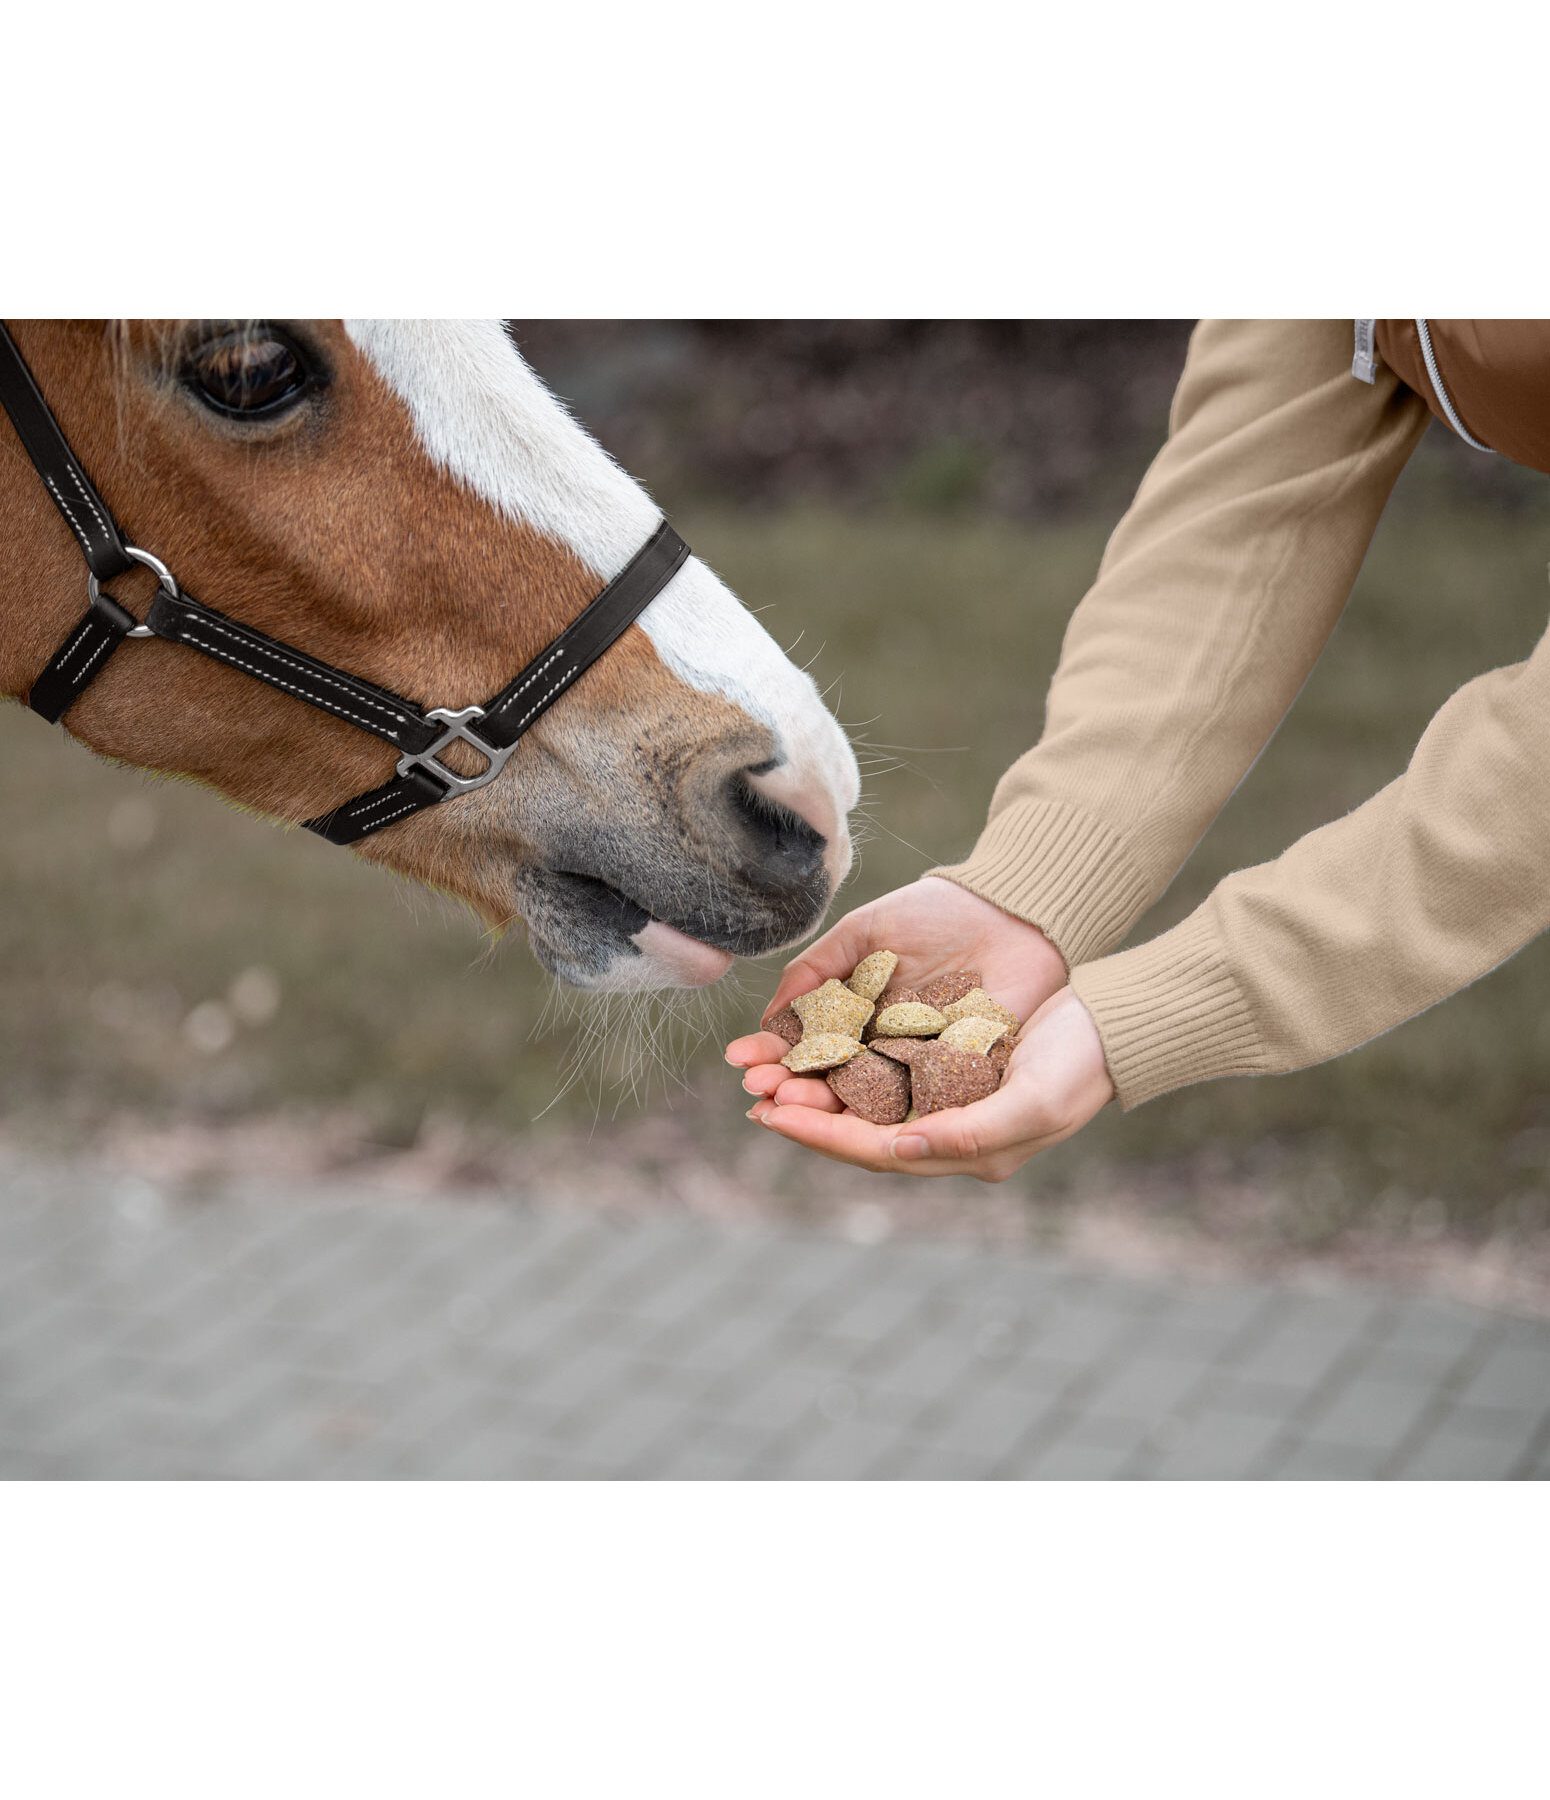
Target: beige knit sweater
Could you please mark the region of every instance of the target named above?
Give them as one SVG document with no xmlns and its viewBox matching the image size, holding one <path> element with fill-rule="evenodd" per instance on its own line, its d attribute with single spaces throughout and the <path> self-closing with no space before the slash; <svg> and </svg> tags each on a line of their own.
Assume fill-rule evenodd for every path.
<svg viewBox="0 0 1550 1800">
<path fill-rule="evenodd" d="M 1374 387 L 1352 378 L 1350 322 L 1206 322 L 1194 332 L 1166 443 L 1105 551 L 1096 583 L 1072 618 L 1049 696 L 1044 736 L 997 784 L 986 829 L 966 862 L 936 870 L 1045 930 L 1068 961 L 1073 987 L 1095 1017 L 1121 1103 L 1128 1109 L 1174 1087 L 1222 1076 L 1290 1071 L 1345 1052 L 1475 980 L 1550 925 L 1550 636 L 1522 663 L 1490 672 L 1462 687 L 1432 719 L 1405 774 L 1349 815 L 1309 834 L 1272 862 L 1232 874 L 1180 925 L 1147 943 L 1108 955 L 1162 892 L 1274 731 L 1339 618 L 1392 485 L 1429 421 L 1425 404 L 1383 369 Z"/>
</svg>

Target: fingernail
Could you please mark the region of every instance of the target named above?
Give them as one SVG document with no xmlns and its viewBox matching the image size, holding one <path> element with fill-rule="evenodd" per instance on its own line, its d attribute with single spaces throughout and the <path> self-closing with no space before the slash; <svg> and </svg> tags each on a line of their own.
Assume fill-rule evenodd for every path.
<svg viewBox="0 0 1550 1800">
<path fill-rule="evenodd" d="M 930 1146 L 928 1140 L 916 1135 L 894 1137 L 890 1145 L 890 1152 L 893 1157 L 903 1160 L 912 1160 L 922 1158 L 929 1154 Z"/>
<path fill-rule="evenodd" d="M 743 1086 L 745 1092 L 752 1093 L 757 1093 L 757 1090 L 750 1087 L 747 1079 L 745 1078 L 741 1085 Z"/>
</svg>

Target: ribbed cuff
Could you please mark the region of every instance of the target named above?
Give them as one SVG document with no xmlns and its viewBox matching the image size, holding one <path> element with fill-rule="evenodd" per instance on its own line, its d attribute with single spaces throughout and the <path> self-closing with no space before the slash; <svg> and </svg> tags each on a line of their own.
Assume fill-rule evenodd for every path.
<svg viewBox="0 0 1550 1800">
<path fill-rule="evenodd" d="M 960 863 L 927 871 L 960 884 L 1045 932 L 1072 968 L 1119 942 L 1152 898 L 1148 884 L 1116 834 L 1090 814 L 1067 803 L 1025 800 L 1009 803 L 993 816 L 969 857 Z"/>
<path fill-rule="evenodd" d="M 1095 1018 L 1120 1103 L 1127 1111 L 1171 1089 L 1221 1077 L 1269 1072 L 1271 1063 L 1241 991 L 1222 954 L 1207 904 L 1179 925 L 1148 943 L 1071 970 L 1071 986 Z"/>
</svg>

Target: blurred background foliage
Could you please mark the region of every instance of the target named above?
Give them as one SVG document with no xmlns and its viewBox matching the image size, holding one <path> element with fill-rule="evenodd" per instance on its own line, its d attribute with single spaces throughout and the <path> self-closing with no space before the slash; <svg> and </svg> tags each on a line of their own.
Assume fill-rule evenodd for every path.
<svg viewBox="0 0 1550 1800">
<path fill-rule="evenodd" d="M 1162 437 L 1189 330 L 1181 322 L 571 324 L 519 324 L 521 348 L 606 446 L 653 490 L 688 539 L 812 671 L 868 758 L 864 856 L 840 903 L 856 905 L 973 843 L 997 774 L 1036 737 L 1065 622 L 1090 581 L 1107 535 Z M 8 772 L 0 869 L 0 1124 L 38 1142 L 87 1142 L 112 1119 L 312 1119 L 345 1108 L 380 1147 L 406 1147 L 436 1118 L 510 1136 L 676 1104 L 702 1142 L 749 1129 L 719 1046 L 756 1019 L 775 966 L 742 965 L 741 989 L 676 1000 L 620 1026 L 616 1068 L 565 1084 L 579 1025 L 514 939 L 492 951 L 474 920 L 304 833 L 265 829 L 200 790 L 107 767 L 15 706 L 0 710 L 0 749 Z M 1099 1169 L 1144 1166 L 1249 1183 L 1274 1196 L 1272 1230 L 1288 1242 L 1319 1245 L 1349 1230 L 1538 1234 L 1550 1223 L 1550 947 L 1542 941 L 1459 997 L 1340 1061 L 1290 1078 L 1209 1084 L 1100 1121 L 1018 1178 L 1031 1206 L 1051 1203 Z M 1265 858 L 1394 777 L 1436 706 L 1476 671 L 1524 656 L 1546 626 L 1547 527 L 1543 479 L 1472 452 L 1434 427 L 1401 481 L 1340 628 L 1290 718 L 1138 936 L 1175 922 L 1229 869 Z M 617 1085 L 660 1028 L 671 1075 Z"/>
</svg>

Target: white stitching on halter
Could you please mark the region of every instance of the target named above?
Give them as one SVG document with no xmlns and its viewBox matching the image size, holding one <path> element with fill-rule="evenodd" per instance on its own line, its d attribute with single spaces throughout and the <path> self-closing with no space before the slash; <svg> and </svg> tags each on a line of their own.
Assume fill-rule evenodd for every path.
<svg viewBox="0 0 1550 1800">
<path fill-rule="evenodd" d="M 87 675 L 96 663 L 117 641 L 116 636 L 106 636 L 76 675 L 70 679 L 78 685 L 84 685 Z"/>
<path fill-rule="evenodd" d="M 72 468 L 67 471 L 86 504 L 90 509 L 102 533 L 105 544 L 111 544 L 113 540 L 113 533 L 89 491 L 83 484 L 79 475 Z"/>
<path fill-rule="evenodd" d="M 57 485 L 45 470 L 44 478 L 57 503 L 87 554 L 91 554 L 92 546 L 86 533 L 77 520 L 73 510 Z"/>
<path fill-rule="evenodd" d="M 58 672 L 62 674 L 66 665 L 96 621 L 89 616 L 82 623 L 75 635 L 56 660 Z"/>
<path fill-rule="evenodd" d="M 266 674 L 255 665 L 238 658 L 219 646 L 200 640 L 185 629 L 181 634 L 184 641 L 229 664 L 252 673 L 280 688 L 290 692 L 327 710 L 375 732 L 378 728 L 369 721 L 322 697 L 310 695 L 303 690 L 272 675 Z"/>
<path fill-rule="evenodd" d="M 401 724 L 409 723 L 408 717 L 365 695 L 358 694 L 352 687 L 308 667 L 304 664 L 267 648 L 261 652 L 239 634 L 224 627 L 215 620 L 200 618 L 197 623 L 219 632 L 240 644 L 252 654 L 266 654 L 277 662 L 306 674 L 317 680 L 323 681 L 349 694 L 360 704 L 366 705 Z M 179 633 L 189 642 L 197 642 L 188 633 L 187 626 L 183 623 Z M 261 672 L 250 664 L 239 664 L 264 678 Z M 321 704 L 332 707 L 334 703 L 322 699 Z M 354 717 L 339 708 L 343 716 Z M 301 693 L 301 689 L 291 688 L 290 691 Z M 277 682 L 281 687 L 289 684 Z"/>
</svg>

